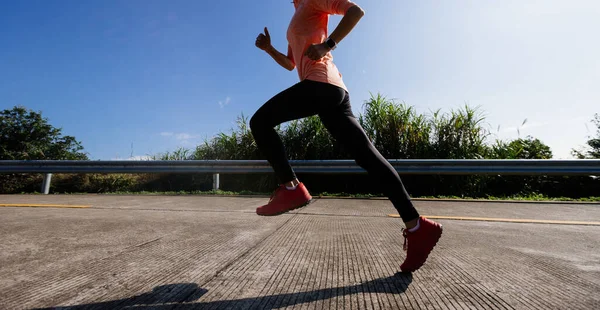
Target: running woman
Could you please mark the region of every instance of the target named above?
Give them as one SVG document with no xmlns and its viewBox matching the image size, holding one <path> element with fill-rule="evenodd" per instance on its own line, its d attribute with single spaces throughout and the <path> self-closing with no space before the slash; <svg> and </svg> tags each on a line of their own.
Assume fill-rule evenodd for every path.
<svg viewBox="0 0 600 310">
<path fill-rule="evenodd" d="M 290 71 L 297 69 L 300 82 L 276 95 L 259 108 L 250 121 L 251 130 L 258 147 L 268 160 L 280 182 L 269 203 L 256 209 L 257 215 L 268 216 L 281 214 L 308 204 L 313 199 L 304 184 L 298 180 L 287 158 L 282 141 L 274 128 L 282 123 L 311 116 L 317 115 L 332 136 L 350 151 L 358 165 L 366 170 L 380 186 L 397 210 L 406 226 L 403 230 L 404 246 L 407 256 L 399 268 L 404 272 L 414 272 L 423 265 L 442 234 L 442 226 L 418 214 L 397 172 L 372 144 L 352 112 L 348 90 L 342 79 L 342 75 L 334 64 L 331 52 L 351 31 L 363 16 L 364 12 L 359 6 L 349 0 L 294 0 L 295 12 L 287 30 L 288 51 L 286 55 L 276 50 L 271 44 L 270 35 L 267 28 L 257 37 L 255 45 L 270 55 L 279 65 Z M 329 15 L 344 15 L 339 24 L 329 37 L 328 28 Z"/>
</svg>

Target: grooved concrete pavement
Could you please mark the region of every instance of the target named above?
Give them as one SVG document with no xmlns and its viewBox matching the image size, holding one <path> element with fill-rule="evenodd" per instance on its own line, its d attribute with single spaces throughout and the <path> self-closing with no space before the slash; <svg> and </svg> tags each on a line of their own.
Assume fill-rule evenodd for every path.
<svg viewBox="0 0 600 310">
<path fill-rule="evenodd" d="M 276 217 L 258 217 L 253 212 L 267 198 L 249 198 L 186 196 L 123 196 L 101 195 L 43 196 L 0 196 L 0 203 L 41 203 L 91 205 L 86 209 L 0 207 L 0 309 L 118 309 L 131 308 L 154 309 L 539 309 L 600 309 L 600 226 L 503 223 L 443 220 L 444 234 L 425 266 L 413 274 L 397 273 L 406 253 L 402 251 L 401 220 L 386 216 L 396 212 L 387 200 L 319 199 L 305 208 Z M 552 204 L 416 201 L 417 207 L 422 214 L 437 215 L 591 221 L 600 221 L 600 204 Z"/>
</svg>

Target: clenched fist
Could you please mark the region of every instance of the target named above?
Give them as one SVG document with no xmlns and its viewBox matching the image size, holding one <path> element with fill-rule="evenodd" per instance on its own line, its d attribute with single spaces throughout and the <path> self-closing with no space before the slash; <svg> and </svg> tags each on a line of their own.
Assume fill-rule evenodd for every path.
<svg viewBox="0 0 600 310">
<path fill-rule="evenodd" d="M 265 34 L 261 33 L 258 36 L 255 44 L 259 49 L 264 50 L 266 51 L 271 45 L 271 40 L 270 35 L 266 26 L 264 29 Z"/>
</svg>

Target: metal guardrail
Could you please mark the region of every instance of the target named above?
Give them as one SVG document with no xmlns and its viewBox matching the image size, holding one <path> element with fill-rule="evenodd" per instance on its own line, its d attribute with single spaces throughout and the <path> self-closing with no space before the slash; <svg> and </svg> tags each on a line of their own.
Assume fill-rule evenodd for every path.
<svg viewBox="0 0 600 310">
<path fill-rule="evenodd" d="M 47 173 L 42 191 L 48 192 L 51 173 L 214 173 L 215 190 L 219 187 L 219 173 L 235 174 L 246 173 L 270 173 L 274 171 L 266 160 L 202 160 L 168 161 L 140 160 L 98 161 L 0 161 L 0 173 Z M 434 174 L 457 175 L 485 174 L 492 175 L 548 175 L 581 176 L 600 175 L 600 160 L 553 160 L 477 160 L 411 159 L 390 159 L 390 164 L 401 174 Z M 364 169 L 359 166 L 352 160 L 308 160 L 304 161 L 292 160 L 291 165 L 297 173 L 312 173 L 346 174 L 367 173 Z"/>
<path fill-rule="evenodd" d="M 261 160 L 202 160 L 168 161 L 139 160 L 99 161 L 39 161 L 0 161 L 0 173 L 230 173 L 266 173 L 273 172 L 267 161 Z M 415 160 L 407 159 L 393 159 L 388 161 L 400 174 L 451 174 L 455 175 L 484 174 L 540 175 L 600 175 L 600 160 L 456 160 L 422 159 Z M 365 173 L 366 171 L 360 167 L 352 160 L 309 160 L 303 161 L 291 160 L 291 164 L 297 173 Z"/>
</svg>

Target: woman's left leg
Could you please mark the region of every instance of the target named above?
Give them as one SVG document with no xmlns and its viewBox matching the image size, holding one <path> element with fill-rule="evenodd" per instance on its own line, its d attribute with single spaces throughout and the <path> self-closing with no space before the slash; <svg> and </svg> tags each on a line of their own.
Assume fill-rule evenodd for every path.
<svg viewBox="0 0 600 310">
<path fill-rule="evenodd" d="M 321 120 L 334 138 L 340 142 L 351 151 L 357 164 L 365 169 L 381 187 L 383 191 L 397 210 L 407 227 L 403 233 L 405 240 L 405 250 L 407 250 L 407 257 L 400 267 L 402 271 L 412 272 L 420 268 L 425 262 L 429 254 L 437 243 L 442 233 L 442 225 L 420 216 L 414 206 L 397 172 L 373 145 L 355 117 L 352 112 L 348 93 L 342 89 L 338 90 L 344 94 L 342 101 L 337 105 L 320 113 Z"/>
</svg>

